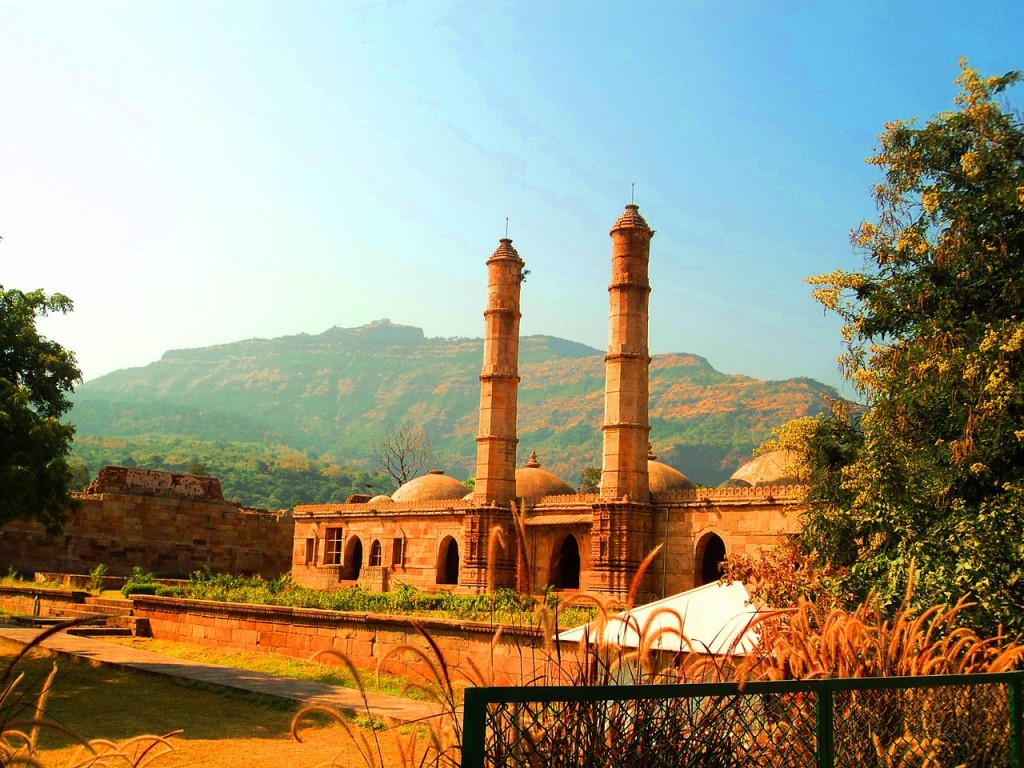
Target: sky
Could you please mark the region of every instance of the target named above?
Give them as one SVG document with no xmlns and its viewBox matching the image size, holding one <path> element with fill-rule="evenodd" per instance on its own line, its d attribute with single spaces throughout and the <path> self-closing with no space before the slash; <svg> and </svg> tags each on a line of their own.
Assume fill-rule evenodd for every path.
<svg viewBox="0 0 1024 768">
<path fill-rule="evenodd" d="M 72 315 L 43 318 L 42 331 L 74 351 L 86 379 L 156 361 L 165 351 L 362 325 L 381 318 L 422 328 L 427 336 L 482 336 L 487 260 L 506 230 L 531 273 L 523 287 L 521 333 L 552 335 L 606 348 L 611 226 L 632 196 L 652 228 L 650 324 L 651 352 L 690 352 L 706 358 L 720 371 L 766 379 L 806 376 L 840 387 L 838 321 L 813 301 L 805 276 L 862 265 L 849 243 L 849 230 L 876 213 L 870 191 L 880 172 L 866 163 L 887 120 L 929 116 L 952 108 L 960 56 L 986 76 L 1024 67 L 1024 2 L 726 0 L 655 2 L 536 0 L 286 1 L 60 2 L 0 2 L 0 285 L 65 293 L 76 303 Z"/>
</svg>

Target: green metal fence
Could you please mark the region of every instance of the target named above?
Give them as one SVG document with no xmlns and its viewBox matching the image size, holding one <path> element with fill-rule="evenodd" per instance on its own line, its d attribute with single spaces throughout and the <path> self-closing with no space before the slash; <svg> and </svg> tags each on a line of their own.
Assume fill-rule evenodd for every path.
<svg viewBox="0 0 1024 768">
<path fill-rule="evenodd" d="M 498 768 L 579 766 L 617 768 L 652 768 L 663 766 L 702 768 L 756 767 L 807 768 L 1024 768 L 1022 691 L 1024 673 L 888 678 L 828 679 L 806 681 L 672 685 L 470 688 L 465 690 L 462 768 Z"/>
</svg>

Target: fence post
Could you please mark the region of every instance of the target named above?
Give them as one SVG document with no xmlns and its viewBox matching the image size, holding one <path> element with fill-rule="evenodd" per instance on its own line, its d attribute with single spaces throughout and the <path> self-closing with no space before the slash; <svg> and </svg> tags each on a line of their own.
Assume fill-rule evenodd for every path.
<svg viewBox="0 0 1024 768">
<path fill-rule="evenodd" d="M 828 678 L 813 682 L 816 693 L 815 709 L 816 719 L 817 768 L 834 768 L 834 717 L 833 686 Z"/>
<path fill-rule="evenodd" d="M 1022 731 L 1024 727 L 1024 695 L 1022 695 L 1022 686 L 1024 686 L 1024 672 L 1017 672 L 1009 683 L 1010 753 L 1010 764 L 1012 768 L 1024 768 L 1024 735 Z"/>
<path fill-rule="evenodd" d="M 485 689 L 474 687 L 464 689 L 461 768 L 483 768 L 484 764 L 485 731 L 486 725 L 485 715 L 487 702 L 483 694 Z"/>
</svg>

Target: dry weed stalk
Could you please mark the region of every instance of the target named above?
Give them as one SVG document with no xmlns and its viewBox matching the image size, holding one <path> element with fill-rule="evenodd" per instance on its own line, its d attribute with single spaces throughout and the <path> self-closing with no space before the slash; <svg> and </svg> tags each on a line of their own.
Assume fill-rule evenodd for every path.
<svg viewBox="0 0 1024 768">
<path fill-rule="evenodd" d="M 516 567 L 516 590 L 521 594 L 531 594 L 533 590 L 533 572 L 529 559 L 526 544 L 527 539 L 525 526 L 526 514 L 525 500 L 520 500 L 518 507 L 513 501 L 511 508 L 515 532 L 517 552 Z"/>
<path fill-rule="evenodd" d="M 503 554 L 506 550 L 506 537 L 503 525 L 493 525 L 488 533 L 487 544 L 487 561 L 489 565 L 487 576 L 487 589 L 489 594 L 494 594 L 497 589 L 497 572 L 496 563 L 498 562 L 499 554 Z"/>
<path fill-rule="evenodd" d="M 25 673 L 17 671 L 21 662 L 51 636 L 87 622 L 89 617 L 59 623 L 40 633 L 22 648 L 8 664 L 0 677 L 0 765 L 39 768 L 44 766 L 39 754 L 39 734 L 44 730 L 62 734 L 79 743 L 80 747 L 67 764 L 67 768 L 147 768 L 174 750 L 170 738 L 182 732 L 176 731 L 163 736 L 143 735 L 118 743 L 107 740 L 85 740 L 63 725 L 46 718 L 46 704 L 54 687 L 58 669 L 56 661 L 52 666 L 37 694 L 21 693 L 20 686 L 25 680 Z"/>
<path fill-rule="evenodd" d="M 804 601 L 792 610 L 759 612 L 722 652 L 717 654 L 686 635 L 686 617 L 668 607 L 655 611 L 642 622 L 635 617 L 613 619 L 612 608 L 631 607 L 645 573 L 659 553 L 656 549 L 645 558 L 631 584 L 625 605 L 578 592 L 559 601 L 554 610 L 540 602 L 534 615 L 543 640 L 522 685 L 593 685 L 739 681 L 936 674 L 1008 670 L 1024 659 L 1024 645 L 1006 645 L 1002 636 L 983 640 L 955 622 L 968 605 L 936 606 L 915 615 L 910 609 L 910 590 L 898 614 L 888 620 L 874 595 L 854 611 L 828 610 Z M 514 765 L 583 764 L 600 753 L 612 761 L 661 760 L 671 764 L 731 766 L 781 766 L 813 763 L 815 739 L 807 694 L 793 693 L 753 700 L 738 696 L 686 698 L 670 704 L 657 700 L 520 704 L 497 713 L 497 727 L 518 734 L 501 758 Z M 848 722 L 845 748 L 853 761 L 889 768 L 964 764 L 963 754 L 974 754 L 973 766 L 997 759 L 976 736 L 1000 727 L 1001 714 L 978 700 L 948 702 L 928 694 L 856 691 L 836 704 L 836 722 Z M 469 672 L 451 669 L 440 646 L 422 626 L 413 623 L 427 647 L 408 644 L 386 654 L 377 667 L 401 661 L 421 678 L 408 684 L 438 705 L 438 715 L 397 738 L 403 764 L 455 766 L 460 762 L 462 738 L 458 699 L 462 685 L 489 685 L 495 681 L 494 659 L 484 671 L 468 658 Z M 577 646 L 569 649 L 557 641 L 560 611 L 579 604 L 596 608 L 596 617 Z M 379 752 L 367 737 L 345 728 L 371 768 L 379 766 Z M 609 639 L 607 629 L 617 619 L 638 637 L 635 649 Z M 744 658 L 735 654 L 738 644 L 748 629 L 756 630 L 762 642 Z M 963 721 L 971 722 L 973 731 L 953 752 L 947 736 Z M 523 510 L 514 510 L 519 530 Z M 501 635 L 500 627 L 491 641 L 494 647 Z"/>
<path fill-rule="evenodd" d="M 764 640 L 739 669 L 739 679 L 790 679 L 883 677 L 1000 672 L 1015 668 L 1024 657 L 1024 644 L 1008 644 L 1002 635 L 984 639 L 968 628 L 957 625 L 957 617 L 972 605 L 963 599 L 952 606 L 935 605 L 917 614 L 910 608 L 914 575 L 912 567 L 905 598 L 892 619 L 887 619 L 877 595 L 873 593 L 852 612 L 837 608 L 826 611 L 818 605 L 804 600 L 792 611 L 776 613 L 779 620 L 764 633 Z"/>
</svg>

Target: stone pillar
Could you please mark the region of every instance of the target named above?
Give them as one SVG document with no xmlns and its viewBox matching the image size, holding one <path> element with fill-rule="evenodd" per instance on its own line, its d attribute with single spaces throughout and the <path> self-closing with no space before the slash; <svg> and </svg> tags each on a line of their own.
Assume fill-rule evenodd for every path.
<svg viewBox="0 0 1024 768">
<path fill-rule="evenodd" d="M 516 500 L 516 479 L 518 365 L 520 306 L 520 288 L 524 263 L 508 238 L 502 238 L 496 250 L 488 260 L 488 296 L 485 317 L 484 355 L 481 375 L 480 425 L 477 440 L 476 484 L 473 498 L 477 508 L 465 516 L 467 552 L 463 570 L 463 585 L 482 591 L 489 582 L 504 587 L 514 582 L 515 546 L 511 506 Z M 504 530 L 505 549 L 488 552 L 491 532 L 498 525 Z"/>
<path fill-rule="evenodd" d="M 627 496 L 635 502 L 646 504 L 649 496 L 647 461 L 650 428 L 648 416 L 649 394 L 648 303 L 650 289 L 648 273 L 650 242 L 654 232 L 639 213 L 637 204 L 628 204 L 610 232 L 612 240 L 612 271 L 610 287 L 609 344 L 606 357 L 605 419 L 603 426 L 603 453 L 601 487 L 601 500 L 616 500 Z"/>
<path fill-rule="evenodd" d="M 484 355 L 481 375 L 480 421 L 477 443 L 476 483 L 474 501 L 506 507 L 516 498 L 515 471 L 516 467 L 518 367 L 520 305 L 520 287 L 524 263 L 508 238 L 502 238 L 499 246 L 487 262 L 488 274 L 488 301 L 484 312 L 485 322 Z"/>
<path fill-rule="evenodd" d="M 593 519 L 591 533 L 591 555 L 592 569 L 586 587 L 589 591 L 608 594 L 623 598 L 627 595 L 641 563 L 653 548 L 654 519 L 649 504 L 635 503 L 625 499 L 621 501 L 599 502 L 593 506 Z M 642 603 L 650 596 L 651 573 L 647 573 L 639 586 L 637 593 Z"/>
</svg>

